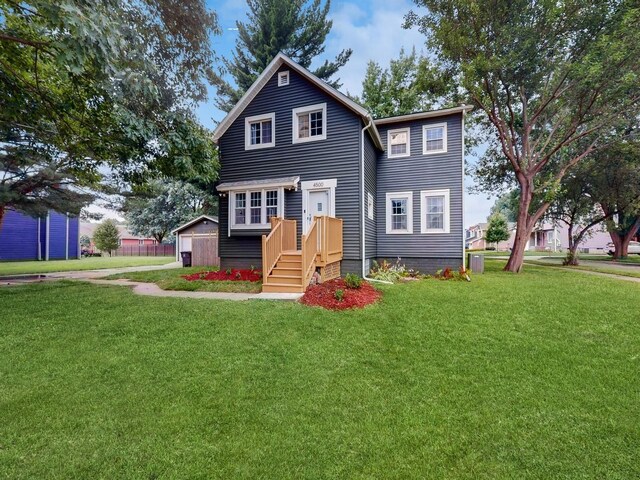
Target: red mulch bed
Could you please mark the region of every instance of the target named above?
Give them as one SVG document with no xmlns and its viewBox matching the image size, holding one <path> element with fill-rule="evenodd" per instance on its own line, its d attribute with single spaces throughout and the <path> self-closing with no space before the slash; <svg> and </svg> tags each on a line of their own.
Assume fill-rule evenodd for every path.
<svg viewBox="0 0 640 480">
<path fill-rule="evenodd" d="M 381 292 L 377 290 L 369 283 L 363 281 L 361 287 L 357 289 L 348 289 L 342 279 L 335 279 L 316 285 L 310 286 L 300 300 L 303 304 L 311 306 L 320 306 L 332 310 L 341 310 L 355 308 L 362 308 L 377 301 L 381 296 Z M 339 289 L 343 290 L 344 294 L 342 301 L 338 301 L 335 297 L 335 291 Z"/>
<path fill-rule="evenodd" d="M 255 270 L 239 269 L 241 270 L 232 269 L 229 275 L 226 270 L 213 271 L 209 272 L 201 272 L 181 276 L 188 281 L 206 280 L 209 281 L 242 281 L 257 282 L 262 280 L 261 271 Z"/>
</svg>

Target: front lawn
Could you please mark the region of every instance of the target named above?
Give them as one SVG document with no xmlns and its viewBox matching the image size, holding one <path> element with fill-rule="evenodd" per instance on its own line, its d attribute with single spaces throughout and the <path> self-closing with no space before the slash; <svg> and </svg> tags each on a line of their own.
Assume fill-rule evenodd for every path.
<svg viewBox="0 0 640 480">
<path fill-rule="evenodd" d="M 638 284 L 528 265 L 520 276 L 497 271 L 501 262 L 489 261 L 486 275 L 475 275 L 470 283 L 429 280 L 382 287 L 383 299 L 366 309 L 335 312 L 291 302 L 253 301 L 239 302 L 135 296 L 129 289 L 76 282 L 47 282 L 35 285 L 0 288 L 0 478 L 468 478 L 608 478 L 627 479 L 640 477 L 640 410 L 638 376 L 640 369 L 640 290 Z"/>
<path fill-rule="evenodd" d="M 236 281 L 215 281 L 199 280 L 191 281 L 187 280 L 182 276 L 197 273 L 211 271 L 217 271 L 219 267 L 194 267 L 123 273 L 108 276 L 104 278 L 111 280 L 120 279 L 128 279 L 134 281 L 149 283 L 154 283 L 164 290 L 176 290 L 220 292 L 257 293 L 261 292 L 262 282 Z"/>
<path fill-rule="evenodd" d="M 640 278 L 640 268 L 633 266 L 631 261 L 625 264 L 621 263 L 619 267 L 612 263 L 596 262 L 591 263 L 591 258 L 586 258 L 580 257 L 580 264 L 576 266 L 566 266 L 562 265 L 562 259 L 548 257 L 537 260 L 525 260 L 526 263 L 534 265 L 551 266 L 569 269 L 589 271 L 601 273 Z"/>
<path fill-rule="evenodd" d="M 127 256 L 113 257 L 91 257 L 78 259 L 66 260 L 35 261 L 13 262 L 0 262 L 0 275 L 35 274 L 68 271 L 77 271 L 153 265 L 162 265 L 174 262 L 176 257 Z"/>
</svg>

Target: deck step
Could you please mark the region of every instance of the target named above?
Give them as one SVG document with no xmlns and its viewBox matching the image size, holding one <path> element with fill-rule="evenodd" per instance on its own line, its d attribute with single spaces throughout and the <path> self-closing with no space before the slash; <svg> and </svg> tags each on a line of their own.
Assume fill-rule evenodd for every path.
<svg viewBox="0 0 640 480">
<path fill-rule="evenodd" d="M 302 260 L 302 256 L 301 254 L 291 253 L 282 253 L 280 258 L 279 261 L 297 261 L 301 262 Z"/>
<path fill-rule="evenodd" d="M 303 293 L 303 289 L 301 285 L 284 284 L 272 283 L 264 283 L 262 286 L 262 291 L 270 293 Z"/>
<path fill-rule="evenodd" d="M 276 265 L 277 268 L 290 268 L 301 269 L 302 267 L 302 263 L 301 261 L 297 261 L 287 260 L 288 261 L 279 260 Z"/>
<path fill-rule="evenodd" d="M 270 274 L 267 280 L 267 283 L 272 284 L 282 284 L 295 285 L 302 286 L 302 275 L 282 275 Z"/>
<path fill-rule="evenodd" d="M 301 266 L 296 267 L 286 267 L 278 265 L 272 270 L 272 275 L 282 275 L 293 276 L 302 277 L 302 270 Z"/>
</svg>

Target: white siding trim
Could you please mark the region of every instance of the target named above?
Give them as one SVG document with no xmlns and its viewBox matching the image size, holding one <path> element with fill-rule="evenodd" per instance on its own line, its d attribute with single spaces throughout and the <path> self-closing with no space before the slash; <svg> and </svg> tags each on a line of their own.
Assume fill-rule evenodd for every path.
<svg viewBox="0 0 640 480">
<path fill-rule="evenodd" d="M 283 187 L 273 188 L 251 189 L 242 191 L 236 191 L 230 192 L 228 206 L 229 222 L 229 235 L 232 230 L 245 230 L 270 228 L 271 224 L 266 217 L 266 191 L 278 191 L 277 217 L 284 217 L 284 188 Z M 251 201 L 251 192 L 261 192 L 261 217 L 262 223 L 247 223 L 250 221 Z M 235 198 L 238 193 L 244 193 L 245 195 L 245 224 L 235 224 Z"/>
<path fill-rule="evenodd" d="M 442 189 L 440 190 L 422 190 L 420 193 L 420 212 L 421 234 L 446 234 L 450 233 L 450 189 Z M 443 219 L 443 229 L 431 229 L 427 228 L 426 216 L 427 212 L 427 197 L 444 196 L 444 204 L 443 208 L 444 212 Z"/>
<path fill-rule="evenodd" d="M 407 192 L 392 192 L 386 193 L 386 234 L 396 234 L 413 234 L 413 193 L 409 191 Z M 407 199 L 407 230 L 392 230 L 391 213 L 391 199 L 402 199 Z"/>
<path fill-rule="evenodd" d="M 292 110 L 292 143 L 303 143 L 315 141 L 326 140 L 327 136 L 327 128 L 328 124 L 327 111 L 327 103 L 322 103 L 313 105 L 296 108 Z M 302 138 L 298 137 L 298 116 L 301 114 L 314 112 L 319 110 L 322 111 L 323 122 L 322 129 L 322 135 L 311 136 Z"/>
<path fill-rule="evenodd" d="M 275 136 L 276 132 L 275 127 L 275 113 L 270 113 L 248 117 L 245 118 L 245 150 L 250 150 L 273 147 L 275 146 Z M 251 144 L 251 129 L 250 127 L 252 123 L 255 123 L 267 120 L 271 120 L 272 130 L 272 138 L 270 143 Z"/>
<path fill-rule="evenodd" d="M 447 123 L 439 123 L 437 124 L 429 124 L 423 125 L 422 130 L 423 155 L 427 155 L 443 153 L 447 152 L 448 145 L 447 138 Z M 428 129 L 439 128 L 443 127 L 443 149 L 437 150 L 427 150 L 427 137 L 426 132 Z"/>
<path fill-rule="evenodd" d="M 406 127 L 404 128 L 394 129 L 388 131 L 387 140 L 387 158 L 399 158 L 406 157 L 410 156 L 410 127 Z M 406 153 L 398 154 L 391 154 L 391 135 L 395 133 L 400 133 L 405 131 L 407 135 L 407 149 Z"/>
</svg>

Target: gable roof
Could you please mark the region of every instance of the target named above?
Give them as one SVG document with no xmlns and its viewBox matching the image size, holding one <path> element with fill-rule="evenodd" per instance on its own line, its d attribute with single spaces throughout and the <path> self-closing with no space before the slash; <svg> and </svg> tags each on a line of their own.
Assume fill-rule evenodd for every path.
<svg viewBox="0 0 640 480">
<path fill-rule="evenodd" d="M 215 223 L 219 223 L 217 218 L 215 217 L 210 216 L 206 215 L 202 215 L 182 225 L 171 231 L 172 235 L 199 222 L 202 220 L 208 220 Z"/>
<path fill-rule="evenodd" d="M 282 53 L 279 53 L 270 63 L 227 115 L 220 123 L 214 132 L 213 137 L 214 142 L 217 143 L 222 136 L 256 96 L 271 78 L 283 64 L 294 70 L 329 95 L 362 118 L 367 126 L 370 122 L 369 132 L 374 142 L 379 149 L 383 151 L 382 141 L 374 122 L 368 111 L 340 92 L 329 85 Z"/>
<path fill-rule="evenodd" d="M 471 105 L 461 105 L 461 106 L 437 110 L 434 110 L 403 115 L 388 117 L 377 119 L 373 122 L 377 125 L 381 125 L 406 121 L 419 120 L 441 116 L 469 111 L 473 109 Z"/>
</svg>

